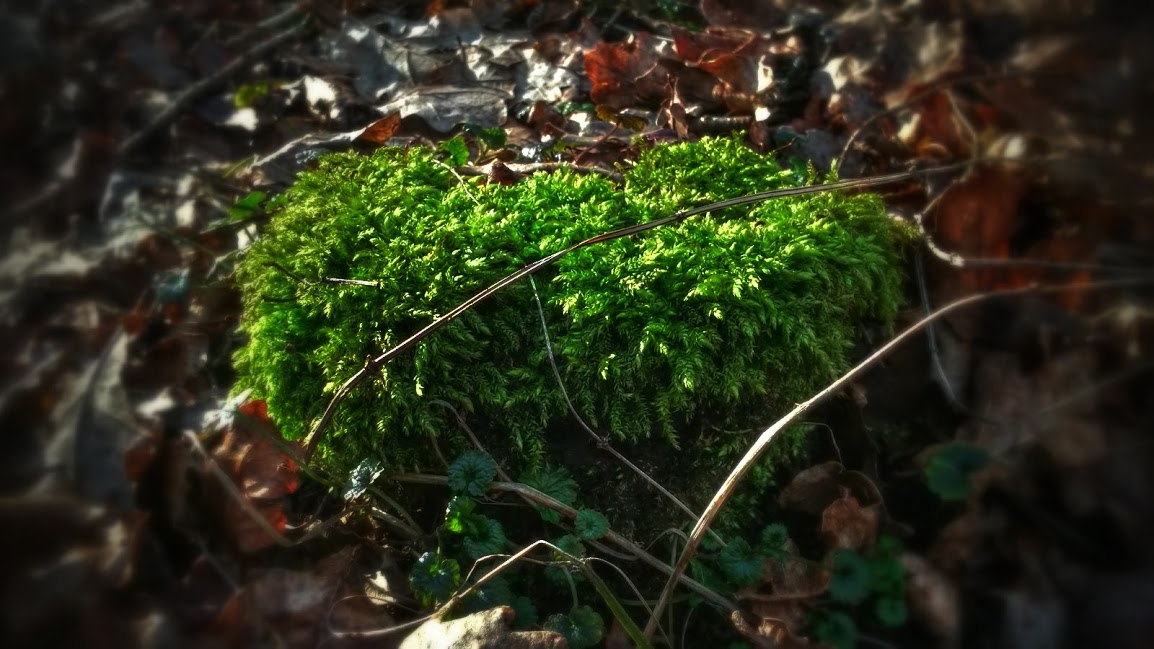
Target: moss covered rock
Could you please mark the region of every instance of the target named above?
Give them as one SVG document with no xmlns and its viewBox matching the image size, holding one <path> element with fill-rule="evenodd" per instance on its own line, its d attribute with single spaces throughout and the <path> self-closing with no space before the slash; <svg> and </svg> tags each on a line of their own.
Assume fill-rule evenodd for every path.
<svg viewBox="0 0 1154 649">
<path fill-rule="evenodd" d="M 624 450 L 637 443 L 686 455 L 711 488 L 753 437 L 736 431 L 762 427 L 846 369 L 848 351 L 863 320 L 891 321 L 899 305 L 901 228 L 888 219 L 878 196 L 825 193 L 779 200 L 691 218 L 681 224 L 581 249 L 538 274 L 536 280 L 558 366 L 577 411 Z M 246 344 L 235 355 L 239 389 L 252 388 L 289 437 L 305 436 L 336 388 L 365 363 L 491 283 L 530 262 L 593 235 L 713 201 L 812 181 L 804 170 L 785 169 L 731 137 L 651 147 L 625 173 L 622 187 L 600 176 L 569 173 L 537 174 L 509 187 L 460 178 L 430 150 L 383 148 L 372 155 L 330 154 L 294 182 L 262 238 L 248 250 L 237 275 L 244 296 Z M 398 469 L 439 467 L 429 441 L 434 437 L 446 457 L 466 447 L 440 400 L 453 405 L 484 431 L 492 454 L 515 470 L 547 460 L 557 436 L 577 435 L 551 369 L 533 290 L 524 282 L 508 288 L 383 368 L 378 379 L 362 386 L 340 406 L 322 448 L 324 457 L 344 470 L 371 455 Z M 376 286 L 324 284 L 322 277 L 376 281 Z"/>
</svg>

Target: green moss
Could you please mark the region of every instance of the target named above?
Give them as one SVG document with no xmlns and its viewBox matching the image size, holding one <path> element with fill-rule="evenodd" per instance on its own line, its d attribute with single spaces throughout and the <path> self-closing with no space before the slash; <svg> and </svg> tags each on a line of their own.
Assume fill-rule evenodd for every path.
<svg viewBox="0 0 1154 649">
<path fill-rule="evenodd" d="M 569 394 L 588 423 L 623 443 L 658 443 L 709 456 L 695 459 L 710 484 L 747 448 L 752 436 L 720 432 L 761 427 L 844 371 L 857 328 L 865 319 L 891 320 L 900 304 L 900 230 L 886 217 L 878 196 L 823 193 L 694 217 L 681 224 L 579 250 L 536 276 L 555 352 Z M 262 238 L 247 252 L 237 276 L 244 295 L 246 345 L 237 352 L 238 390 L 251 387 L 287 435 L 300 438 L 313 426 L 336 387 L 361 368 L 366 357 L 379 354 L 489 284 L 529 262 L 590 236 L 708 202 L 797 184 L 807 178 L 747 149 L 737 137 L 652 147 L 626 172 L 623 188 L 599 176 L 562 172 L 534 175 L 510 187 L 459 179 L 428 150 L 384 148 L 372 155 L 338 154 L 323 158 L 316 169 L 301 174 Z M 357 389 L 339 409 L 322 448 L 324 457 L 344 470 L 373 455 L 396 468 L 437 467 L 428 439 L 436 437 L 448 457 L 458 450 L 456 427 L 430 400 L 448 401 L 487 431 L 492 453 L 501 461 L 530 467 L 546 458 L 549 434 L 567 426 L 569 416 L 550 368 L 532 290 L 525 282 L 509 288 L 384 367 L 379 379 Z M 381 288 L 313 283 L 327 277 L 378 281 Z M 787 455 L 800 447 L 797 439 L 781 444 Z"/>
</svg>

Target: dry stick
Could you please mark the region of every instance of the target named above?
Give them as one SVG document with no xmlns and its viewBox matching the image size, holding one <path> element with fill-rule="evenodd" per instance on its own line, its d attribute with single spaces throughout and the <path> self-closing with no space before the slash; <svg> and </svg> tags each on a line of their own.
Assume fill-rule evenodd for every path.
<svg viewBox="0 0 1154 649">
<path fill-rule="evenodd" d="M 571 519 L 576 517 L 577 510 L 564 504 L 541 492 L 521 483 L 494 481 L 489 488 L 515 493 L 527 497 L 535 503 L 554 510 Z M 672 568 L 611 529 L 605 534 L 606 538 L 629 551 L 644 562 L 664 574 L 673 576 Z M 737 610 L 736 604 L 683 574 L 678 574 L 677 580 L 707 600 L 728 611 Z M 448 478 L 444 476 L 417 474 L 398 474 L 391 477 L 396 481 L 409 483 L 448 486 Z"/>
<path fill-rule="evenodd" d="M 260 58 L 270 51 L 293 38 L 309 23 L 307 17 L 292 27 L 261 42 L 242 53 L 212 74 L 194 83 L 181 92 L 173 101 L 143 128 L 126 139 L 121 145 L 119 153 L 123 155 L 130 153 L 159 130 L 171 122 L 193 102 L 222 83 L 246 65 Z"/>
<path fill-rule="evenodd" d="M 693 519 L 697 520 L 699 516 L 675 495 L 620 453 L 614 449 L 608 440 L 608 435 L 602 437 L 592 430 L 577 411 L 568 394 L 556 363 L 543 308 L 534 280 L 530 276 L 530 281 L 542 328 L 547 350 L 547 357 L 556 380 L 570 413 L 582 428 L 593 440 L 599 449 L 606 451 L 621 463 L 641 477 Z M 713 537 L 724 546 L 724 541 L 714 533 Z"/>
<path fill-rule="evenodd" d="M 737 485 L 775 436 L 815 406 L 821 403 L 863 374 L 901 344 L 923 329 L 953 312 L 991 299 L 1037 292 L 1057 292 L 1074 289 L 1107 288 L 1154 283 L 1153 278 L 1132 278 L 1080 284 L 1055 286 L 1033 286 L 989 292 L 970 296 L 954 301 L 909 327 L 835 381 L 806 401 L 796 406 L 787 414 L 761 433 L 718 490 L 690 534 L 689 539 L 645 629 L 646 637 L 651 637 L 659 618 L 676 585 L 699 546 L 705 531 L 712 522 Z"/>
<path fill-rule="evenodd" d="M 411 348 L 430 334 L 486 300 L 500 290 L 552 264 L 569 253 L 588 246 L 644 232 L 658 227 L 677 223 L 691 216 L 726 208 L 762 202 L 773 199 L 834 191 L 879 186 L 930 174 L 951 172 L 969 166 L 973 160 L 939 167 L 836 182 L 828 184 L 781 189 L 744 196 L 709 204 L 643 223 L 625 227 L 586 239 L 525 266 L 488 287 L 430 323 L 400 343 L 375 358 L 367 360 L 364 367 L 342 384 L 331 399 L 321 417 L 306 439 L 303 457 L 306 461 L 310 458 L 340 404 L 350 393 L 383 365 Z"/>
</svg>

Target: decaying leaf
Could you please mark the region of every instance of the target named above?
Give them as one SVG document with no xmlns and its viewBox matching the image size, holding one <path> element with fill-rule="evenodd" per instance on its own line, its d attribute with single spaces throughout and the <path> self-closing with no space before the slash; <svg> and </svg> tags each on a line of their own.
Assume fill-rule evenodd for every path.
<svg viewBox="0 0 1154 649">
<path fill-rule="evenodd" d="M 822 514 L 820 530 L 825 541 L 827 549 L 848 549 L 859 551 L 871 548 L 877 536 L 879 520 L 879 505 L 862 507 L 854 497 L 847 494 L 842 496 L 826 507 Z"/>
<path fill-rule="evenodd" d="M 206 486 L 215 496 L 209 501 L 219 503 L 221 519 L 226 533 L 241 552 L 252 552 L 277 542 L 268 530 L 283 531 L 287 521 L 280 499 L 294 492 L 301 485 L 296 460 L 285 451 L 293 447 L 282 439 L 274 424 L 268 418 L 264 401 L 250 401 L 240 407 L 219 445 L 214 449 L 208 462 L 214 462 L 239 489 L 244 501 L 239 501 L 227 487 L 219 482 L 221 478 L 206 465 Z"/>
</svg>

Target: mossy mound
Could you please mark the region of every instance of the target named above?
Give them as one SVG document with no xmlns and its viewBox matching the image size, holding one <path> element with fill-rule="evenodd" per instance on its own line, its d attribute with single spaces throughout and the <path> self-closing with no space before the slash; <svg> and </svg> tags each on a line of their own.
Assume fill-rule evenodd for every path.
<svg viewBox="0 0 1154 649">
<path fill-rule="evenodd" d="M 325 157 L 292 185 L 262 238 L 248 250 L 237 274 L 244 296 L 246 345 L 236 353 L 237 389 L 252 388 L 288 437 L 304 437 L 336 389 L 365 362 L 516 268 L 585 238 L 708 202 L 807 182 L 812 174 L 780 166 L 731 137 L 649 147 L 625 173 L 623 187 L 599 176 L 570 173 L 537 174 L 509 187 L 461 179 L 429 149 L 381 149 L 372 155 L 338 154 Z M 535 277 L 556 357 L 568 393 L 586 422 L 622 445 L 660 441 L 697 453 L 704 433 L 758 428 L 844 371 L 857 328 L 865 320 L 891 321 L 899 305 L 901 228 L 888 219 L 878 196 L 825 193 L 779 200 L 690 218 L 683 223 L 575 251 Z M 550 367 L 533 290 L 526 281 L 506 289 L 383 368 L 379 378 L 357 389 L 338 410 L 321 451 L 336 468 L 347 469 L 371 455 L 399 469 L 440 467 L 429 441 L 434 436 L 446 457 L 466 447 L 446 410 L 430 405 L 437 399 L 451 404 L 484 429 L 492 454 L 515 470 L 546 460 L 549 432 L 568 427 L 569 413 Z M 711 488 L 753 437 L 717 433 L 700 462 Z M 322 277 L 378 281 L 379 287 L 323 284 Z"/>
</svg>

